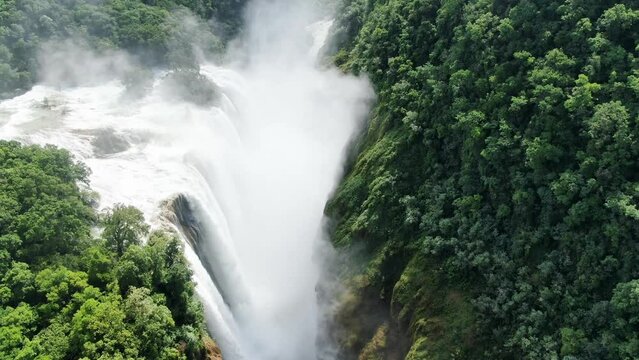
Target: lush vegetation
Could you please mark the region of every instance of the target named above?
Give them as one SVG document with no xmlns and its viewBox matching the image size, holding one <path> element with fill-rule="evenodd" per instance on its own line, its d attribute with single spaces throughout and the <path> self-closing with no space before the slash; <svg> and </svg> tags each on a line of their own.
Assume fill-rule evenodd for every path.
<svg viewBox="0 0 639 360">
<path fill-rule="evenodd" d="M 46 0 L 0 0 L 0 98 L 11 96 L 17 92 L 30 88 L 38 78 L 38 51 L 44 41 L 75 39 L 98 51 L 120 48 L 135 54 L 146 64 L 191 68 L 195 66 L 194 44 L 206 51 L 219 51 L 225 38 L 232 36 L 239 29 L 241 9 L 245 0 Z M 217 19 L 208 23 L 203 20 L 213 18 Z"/>
<path fill-rule="evenodd" d="M 362 255 L 364 265 L 350 270 L 350 288 L 338 319 L 341 324 L 338 341 L 346 357 L 426 359 L 639 359 L 639 55 L 639 0 L 348 0 L 341 10 L 335 31 L 337 42 L 333 60 L 346 71 L 369 74 L 380 97 L 367 129 L 358 144 L 344 180 L 327 206 L 327 213 L 335 220 L 332 232 L 335 245 Z M 370 315 L 375 307 L 381 316 L 359 321 L 362 308 Z M 393 341 L 392 335 L 408 341 Z"/>
<path fill-rule="evenodd" d="M 82 164 L 74 162 L 68 152 L 52 147 L 23 146 L 16 142 L 0 142 L 0 360 L 114 359 L 203 359 L 208 351 L 201 306 L 195 297 L 190 271 L 182 254 L 181 242 L 173 235 L 162 232 L 150 233 L 140 210 L 118 204 L 102 214 L 96 214 L 90 204 L 95 195 L 85 189 L 88 171 Z M 91 229 L 96 226 L 103 230 L 98 238 L 91 236 Z M 148 241 L 142 245 L 141 240 L 148 235 Z"/>
</svg>

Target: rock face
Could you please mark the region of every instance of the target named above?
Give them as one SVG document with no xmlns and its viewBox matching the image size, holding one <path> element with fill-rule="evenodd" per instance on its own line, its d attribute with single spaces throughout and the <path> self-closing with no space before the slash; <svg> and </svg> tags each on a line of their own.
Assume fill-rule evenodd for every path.
<svg viewBox="0 0 639 360">
<path fill-rule="evenodd" d="M 205 351 L 203 359 L 206 360 L 221 360 L 223 359 L 220 348 L 218 346 L 213 339 L 209 338 L 210 337 L 205 337 L 204 340 L 204 345 Z"/>
<path fill-rule="evenodd" d="M 183 233 L 187 240 L 194 249 L 198 249 L 199 240 L 201 239 L 202 231 L 200 223 L 194 215 L 191 202 L 185 194 L 178 194 L 177 196 L 168 202 L 166 207 L 171 211 L 167 215 L 169 221 L 180 228 L 181 232 Z"/>
<path fill-rule="evenodd" d="M 223 256 L 212 243 L 215 241 L 215 236 L 205 222 L 201 221 L 199 217 L 203 214 L 202 207 L 198 201 L 184 194 L 178 194 L 173 199 L 169 200 L 165 206 L 169 213 L 164 216 L 178 228 L 196 254 L 219 291 L 222 297 L 227 304 L 232 303 L 234 291 L 231 284 L 224 282 L 224 272 L 221 266 L 221 261 L 220 257 Z"/>
</svg>

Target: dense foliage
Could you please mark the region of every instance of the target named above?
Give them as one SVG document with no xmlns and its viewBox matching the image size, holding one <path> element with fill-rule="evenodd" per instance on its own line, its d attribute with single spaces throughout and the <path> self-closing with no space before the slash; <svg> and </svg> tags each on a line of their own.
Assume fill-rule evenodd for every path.
<svg viewBox="0 0 639 360">
<path fill-rule="evenodd" d="M 97 50 L 122 48 L 138 55 L 141 60 L 152 65 L 169 65 L 179 67 L 193 66 L 194 56 L 193 45 L 199 46 L 206 51 L 218 51 L 221 43 L 217 36 L 224 38 L 233 35 L 239 27 L 241 10 L 245 0 L 40 0 L 0 0 L 0 98 L 10 96 L 17 91 L 30 88 L 37 79 L 39 66 L 37 54 L 44 41 L 55 40 L 78 39 Z M 203 21 L 212 17 L 216 19 L 209 23 Z M 195 18 L 192 13 L 200 16 Z"/>
<path fill-rule="evenodd" d="M 91 193 L 80 189 L 78 184 L 86 183 L 88 172 L 84 166 L 74 162 L 68 152 L 51 147 L 23 146 L 16 142 L 0 142 L 0 360 L 111 359 L 204 359 L 204 334 L 202 309 L 195 297 L 190 271 L 182 254 L 181 243 L 174 235 L 154 231 L 143 246 L 140 241 L 148 232 L 142 213 L 135 208 L 119 205 L 99 215 L 88 205 L 92 197 Z M 97 225 L 103 229 L 101 238 L 92 238 L 90 228 Z"/>
<path fill-rule="evenodd" d="M 385 306 L 387 314 L 364 330 L 351 325 L 340 344 L 345 353 L 356 354 L 364 349 L 361 359 L 385 358 L 430 359 L 470 358 L 505 359 L 639 359 L 639 352 L 639 80 L 639 0 L 350 0 L 342 7 L 335 31 L 337 43 L 334 61 L 345 70 L 370 75 L 380 98 L 345 178 L 326 210 L 335 221 L 332 238 L 339 247 L 356 249 L 364 246 L 367 263 L 351 287 L 357 298 L 373 296 Z M 405 347 L 401 342 L 387 342 L 386 348 L 375 350 L 381 336 L 396 326 L 411 339 Z M 342 314 L 342 322 L 349 323 L 354 315 Z"/>
</svg>

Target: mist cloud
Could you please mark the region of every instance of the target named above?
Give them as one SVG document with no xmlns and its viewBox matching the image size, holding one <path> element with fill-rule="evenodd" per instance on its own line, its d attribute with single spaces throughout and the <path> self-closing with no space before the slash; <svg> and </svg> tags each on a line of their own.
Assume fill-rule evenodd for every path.
<svg viewBox="0 0 639 360">
<path fill-rule="evenodd" d="M 345 147 L 364 120 L 373 94 L 366 79 L 347 76 L 334 69 L 321 69 L 316 66 L 316 55 L 331 22 L 325 11 L 302 1 L 267 1 L 257 0 L 248 5 L 246 31 L 243 41 L 246 63 L 240 69 L 246 84 L 242 98 L 233 100 L 240 112 L 240 136 L 245 144 L 239 198 L 243 213 L 231 226 L 238 246 L 238 253 L 249 287 L 254 290 L 256 309 L 245 321 L 246 340 L 254 351 L 247 358 L 289 360 L 314 359 L 319 355 L 315 347 L 320 325 L 316 288 L 319 277 L 321 262 L 312 260 L 319 245 L 325 241 L 321 226 L 324 204 L 339 178 Z M 331 354 L 323 348 L 322 353 Z"/>
<path fill-rule="evenodd" d="M 95 85 L 122 78 L 135 69 L 135 63 L 132 57 L 124 51 L 110 49 L 99 52 L 91 47 L 80 38 L 73 39 L 49 41 L 42 44 L 38 52 L 39 74 L 40 83 L 60 87 L 67 87 Z"/>
</svg>

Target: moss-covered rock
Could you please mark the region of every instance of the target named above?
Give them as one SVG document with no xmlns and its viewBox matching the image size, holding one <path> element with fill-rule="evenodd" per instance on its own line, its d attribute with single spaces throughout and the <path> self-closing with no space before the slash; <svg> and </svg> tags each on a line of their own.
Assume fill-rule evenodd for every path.
<svg viewBox="0 0 639 360">
<path fill-rule="evenodd" d="M 386 359 L 386 355 L 388 336 L 388 324 L 384 324 L 379 326 L 377 330 L 372 338 L 365 346 L 359 355 L 358 360 L 382 360 Z"/>
<path fill-rule="evenodd" d="M 416 255 L 404 266 L 400 277 L 394 284 L 391 296 L 387 298 L 381 297 L 380 283 L 377 277 L 385 261 L 379 255 L 370 260 L 366 273 L 353 276 L 347 283 L 347 290 L 341 296 L 339 310 L 336 317 L 338 337 L 338 343 L 344 358 L 364 360 L 381 359 L 387 360 L 396 359 L 420 360 L 425 359 L 449 359 L 466 355 L 475 344 L 474 324 L 475 318 L 468 290 L 455 287 L 445 282 L 433 265 L 432 261 L 422 255 Z"/>
</svg>

